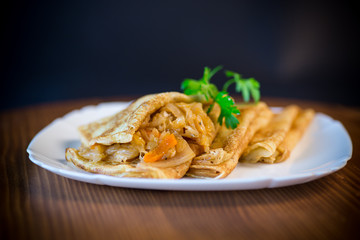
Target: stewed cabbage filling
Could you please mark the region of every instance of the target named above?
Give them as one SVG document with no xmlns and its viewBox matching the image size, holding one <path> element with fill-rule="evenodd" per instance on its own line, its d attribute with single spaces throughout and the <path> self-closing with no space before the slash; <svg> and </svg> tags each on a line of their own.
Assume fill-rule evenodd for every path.
<svg viewBox="0 0 360 240">
<path fill-rule="evenodd" d="M 79 155 L 91 161 L 107 161 L 115 164 L 136 161 L 142 164 L 149 164 L 154 166 L 163 167 L 178 165 L 191 159 L 196 155 L 209 151 L 211 143 L 216 133 L 214 123 L 205 112 L 201 103 L 195 102 L 193 103 L 169 103 L 151 115 L 148 115 L 138 130 L 133 136 L 132 141 L 128 143 L 118 143 L 108 146 L 106 145 L 96 144 L 90 147 L 82 146 L 79 149 Z"/>
</svg>

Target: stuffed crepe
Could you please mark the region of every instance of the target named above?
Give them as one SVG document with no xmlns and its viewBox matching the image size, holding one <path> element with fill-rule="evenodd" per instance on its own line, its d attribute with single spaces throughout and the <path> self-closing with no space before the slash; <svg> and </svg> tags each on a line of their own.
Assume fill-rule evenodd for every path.
<svg viewBox="0 0 360 240">
<path fill-rule="evenodd" d="M 210 147 L 210 151 L 202 154 L 194 158 L 186 175 L 191 177 L 200 178 L 223 178 L 229 175 L 237 165 L 240 156 L 254 135 L 257 130 L 267 125 L 271 119 L 273 115 L 271 111 L 265 103 L 261 102 L 253 105 L 239 106 L 241 113 L 238 117 L 239 125 L 234 129 L 227 129 L 223 124 Z"/>
<path fill-rule="evenodd" d="M 167 92 L 145 96 L 130 104 L 127 108 L 116 114 L 79 127 L 81 138 L 81 145 L 79 149 L 67 148 L 65 156 L 68 161 L 85 170 L 91 172 L 117 176 L 155 178 L 179 178 L 184 177 L 195 155 L 210 151 L 210 146 L 216 134 L 216 125 L 205 112 L 206 104 L 196 102 L 194 98 L 177 92 Z"/>
</svg>

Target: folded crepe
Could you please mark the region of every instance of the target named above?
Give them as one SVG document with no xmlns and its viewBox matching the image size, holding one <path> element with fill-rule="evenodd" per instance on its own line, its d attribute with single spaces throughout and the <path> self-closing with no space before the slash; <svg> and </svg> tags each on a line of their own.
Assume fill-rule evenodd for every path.
<svg viewBox="0 0 360 240">
<path fill-rule="evenodd" d="M 268 125 L 260 129 L 255 135 L 242 155 L 240 160 L 241 162 L 254 163 L 258 162 L 271 163 L 279 162 L 283 161 L 289 157 L 291 151 L 299 140 L 312 119 L 314 115 L 313 110 L 302 111 L 298 106 L 292 105 L 285 107 L 282 112 L 274 116 L 274 118 L 270 121 Z"/>
<path fill-rule="evenodd" d="M 65 156 L 67 160 L 76 166 L 90 172 L 99 173 L 108 175 L 132 177 L 159 178 L 180 178 L 185 175 L 195 155 L 208 152 L 217 130 L 215 119 L 217 111 L 219 115 L 219 110 L 212 111 L 213 116 L 208 116 L 205 111 L 208 106 L 197 101 L 192 97 L 176 92 L 167 92 L 145 96 L 130 104 L 127 108 L 116 114 L 79 127 L 79 131 L 81 135 L 81 145 L 79 149 L 67 148 Z"/>
<path fill-rule="evenodd" d="M 277 148 L 275 152 L 271 157 L 262 159 L 264 163 L 278 163 L 284 161 L 290 157 L 291 152 L 295 147 L 302 137 L 308 127 L 312 121 L 315 115 L 314 109 L 306 109 L 300 111 L 300 112 L 294 121 L 290 129 L 286 135 L 284 140 Z"/>
<path fill-rule="evenodd" d="M 223 178 L 229 175 L 237 165 L 240 156 L 256 132 L 261 128 L 267 125 L 272 118 L 273 114 L 266 104 L 262 102 L 257 104 L 240 106 L 241 114 L 238 116 L 239 124 L 235 129 L 228 129 L 223 125 L 218 132 L 213 142 L 210 147 L 210 151 L 202 154 L 194 158 L 186 175 L 190 177 L 201 178 Z"/>
</svg>

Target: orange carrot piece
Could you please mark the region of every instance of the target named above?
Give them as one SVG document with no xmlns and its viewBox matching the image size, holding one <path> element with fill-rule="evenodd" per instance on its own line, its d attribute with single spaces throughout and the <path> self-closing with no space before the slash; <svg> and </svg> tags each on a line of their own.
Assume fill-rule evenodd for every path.
<svg viewBox="0 0 360 240">
<path fill-rule="evenodd" d="M 155 148 L 151 151 L 145 154 L 143 160 L 148 163 L 157 161 L 161 159 L 167 152 L 177 144 L 177 141 L 173 133 L 168 135 L 166 135 L 160 142 L 156 148 Z"/>
</svg>

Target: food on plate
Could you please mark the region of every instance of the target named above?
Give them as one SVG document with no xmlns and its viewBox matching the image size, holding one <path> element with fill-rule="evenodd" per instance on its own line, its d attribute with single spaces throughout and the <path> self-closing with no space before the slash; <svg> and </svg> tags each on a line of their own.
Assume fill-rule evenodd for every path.
<svg viewBox="0 0 360 240">
<path fill-rule="evenodd" d="M 258 162 L 266 158 L 270 158 L 275 152 L 278 146 L 284 139 L 291 126 L 292 123 L 299 111 L 299 107 L 292 105 L 285 108 L 281 113 L 276 115 L 270 122 L 267 126 L 259 130 L 252 139 L 248 146 L 245 150 L 242 156 L 241 160 L 244 162 L 248 162 L 253 163 Z"/>
<path fill-rule="evenodd" d="M 223 178 L 230 174 L 236 166 L 239 158 L 245 148 L 257 130 L 267 125 L 272 117 L 272 112 L 264 102 L 259 102 L 261 103 L 244 106 L 239 106 L 241 113 L 237 118 L 239 121 L 239 125 L 234 129 L 229 129 L 224 126 L 222 126 L 210 147 L 210 151 L 202 154 L 194 158 L 186 175 L 191 177 L 202 178 Z"/>
<path fill-rule="evenodd" d="M 291 151 L 299 140 L 314 116 L 314 112 L 312 109 L 302 110 L 297 106 L 291 105 L 283 109 L 280 113 L 275 115 L 268 125 L 257 132 L 251 141 L 241 157 L 241 162 L 254 163 L 258 162 L 271 163 L 279 162 L 283 161 L 289 157 Z"/>
<path fill-rule="evenodd" d="M 301 110 L 300 112 L 294 121 L 284 140 L 278 147 L 274 154 L 273 154 L 271 158 L 265 158 L 263 161 L 266 163 L 278 163 L 284 161 L 288 158 L 289 158 L 291 152 L 295 147 L 303 135 L 306 130 L 313 119 L 315 115 L 315 113 L 313 109 L 304 109 L 306 110 Z"/>
<path fill-rule="evenodd" d="M 216 134 L 215 124 L 205 112 L 206 105 L 195 101 L 193 97 L 177 92 L 168 92 L 144 96 L 119 113 L 79 127 L 82 145 L 78 150 L 70 147 L 66 151 L 66 159 L 75 165 L 87 171 L 110 175 L 134 177 L 165 178 L 180 178 L 185 175 L 193 158 L 198 154 L 209 151 L 210 146 Z"/>
<path fill-rule="evenodd" d="M 191 79 L 185 79 L 180 86 L 185 93 L 169 92 L 147 95 L 138 99 L 130 104 L 127 108 L 115 114 L 81 126 L 79 128 L 81 143 L 79 149 L 67 148 L 65 154 L 67 160 L 83 170 L 95 173 L 123 177 L 130 177 L 176 179 L 186 176 L 196 178 L 223 178 L 229 175 L 237 165 L 239 161 L 254 163 L 258 162 L 275 163 L 286 160 L 314 117 L 314 111 L 310 109 L 303 110 L 293 105 L 287 107 L 280 113 L 274 114 L 267 104 L 260 101 L 260 84 L 253 78 L 244 78 L 238 73 L 231 71 L 224 71 L 228 78 L 221 91 L 209 81 L 222 67 L 212 69 L 205 67 L 203 75 L 199 80 Z M 231 84 L 235 84 L 235 91 L 243 95 L 243 103 L 237 104 L 227 91 Z M 254 100 L 251 104 L 250 97 Z"/>
</svg>

